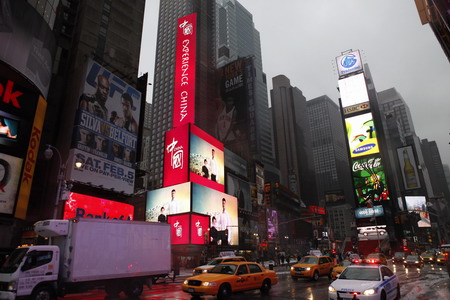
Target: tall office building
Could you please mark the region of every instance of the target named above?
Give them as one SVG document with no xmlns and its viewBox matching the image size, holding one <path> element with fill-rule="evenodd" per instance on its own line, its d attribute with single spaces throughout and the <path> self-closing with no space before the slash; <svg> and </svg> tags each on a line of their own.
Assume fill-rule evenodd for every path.
<svg viewBox="0 0 450 300">
<path fill-rule="evenodd" d="M 306 105 L 306 99 L 298 88 L 291 86 L 290 81 L 285 75 L 280 75 L 273 78 L 273 88 L 271 91 L 271 105 L 273 121 L 274 135 L 274 142 L 277 165 L 280 170 L 280 183 L 288 187 L 292 191 L 299 195 L 302 201 L 307 205 L 312 205 L 317 204 L 313 157 L 311 147 L 311 136 L 308 119 Z"/>
<path fill-rule="evenodd" d="M 266 74 L 263 71 L 260 38 L 260 33 L 256 30 L 251 13 L 237 1 L 233 0 L 217 0 L 216 13 L 216 47 L 215 51 L 217 66 L 219 68 L 227 64 L 240 58 L 249 57 L 253 57 L 254 73 L 254 98 L 255 103 L 254 107 L 256 136 L 256 150 L 252 154 L 252 158 L 261 162 L 266 166 L 273 165 L 272 136 L 271 137 L 272 125 L 268 105 Z"/>
<path fill-rule="evenodd" d="M 354 196 L 347 152 L 347 147 L 345 143 L 345 138 L 344 127 L 338 105 L 331 100 L 328 96 L 324 95 L 313 99 L 306 102 L 307 106 L 307 113 L 311 134 L 312 150 L 314 161 L 315 172 L 318 196 L 319 201 L 335 202 L 336 197 L 340 194 L 345 197 L 345 202 L 354 207 Z"/>
<path fill-rule="evenodd" d="M 414 125 L 409 107 L 406 103 L 401 95 L 397 91 L 394 87 L 377 93 L 380 111 L 384 114 L 390 114 L 394 115 L 396 119 L 400 122 L 401 127 L 404 136 L 416 134 L 415 133 Z M 386 132 L 387 138 L 389 138 L 389 132 Z"/>
<path fill-rule="evenodd" d="M 172 129 L 172 123 L 174 88 L 175 58 L 177 22 L 180 17 L 197 12 L 197 56 L 196 67 L 197 71 L 196 98 L 195 103 L 196 109 L 196 124 L 210 134 L 210 125 L 213 121 L 214 114 L 208 113 L 208 101 L 214 97 L 214 83 L 215 62 L 213 53 L 214 47 L 214 12 L 215 2 L 204 0 L 161 0 L 160 5 L 157 43 L 153 85 L 152 118 L 151 116 L 152 139 L 150 163 L 150 189 L 162 187 L 164 142 L 165 132 Z"/>
</svg>

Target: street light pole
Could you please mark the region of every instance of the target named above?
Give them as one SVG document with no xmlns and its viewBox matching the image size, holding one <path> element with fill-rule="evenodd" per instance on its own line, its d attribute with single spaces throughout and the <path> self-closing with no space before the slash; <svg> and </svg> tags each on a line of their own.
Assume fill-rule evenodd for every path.
<svg viewBox="0 0 450 300">
<path fill-rule="evenodd" d="M 59 161 L 59 165 L 57 179 L 57 192 L 56 192 L 54 204 L 53 219 L 57 218 L 58 209 L 58 205 L 59 205 L 62 187 L 64 183 L 65 179 L 66 164 L 63 164 L 61 155 L 58 149 L 55 147 L 51 145 L 47 144 L 47 148 L 44 152 L 44 155 L 46 159 L 51 159 L 53 156 L 53 150 L 57 153 Z"/>
</svg>

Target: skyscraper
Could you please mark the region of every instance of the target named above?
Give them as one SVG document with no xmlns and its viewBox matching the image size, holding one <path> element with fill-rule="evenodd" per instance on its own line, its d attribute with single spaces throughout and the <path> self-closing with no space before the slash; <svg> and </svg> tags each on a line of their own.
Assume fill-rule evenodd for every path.
<svg viewBox="0 0 450 300">
<path fill-rule="evenodd" d="M 354 206 L 354 199 L 346 145 L 345 140 L 344 126 L 342 122 L 339 106 L 331 100 L 328 96 L 324 95 L 313 99 L 306 102 L 307 106 L 307 112 L 311 134 L 312 150 L 313 155 L 318 196 L 319 201 L 326 200 L 326 196 L 340 191 L 345 198 L 345 203 Z"/>
<path fill-rule="evenodd" d="M 271 91 L 272 111 L 274 134 L 274 142 L 277 166 L 280 168 L 280 183 L 288 187 L 292 191 L 299 195 L 302 201 L 307 205 L 312 205 L 317 203 L 314 170 L 314 165 L 311 147 L 311 136 L 306 107 L 306 99 L 298 88 L 291 86 L 290 81 L 285 75 L 280 75 L 273 78 L 273 88 Z"/>
</svg>

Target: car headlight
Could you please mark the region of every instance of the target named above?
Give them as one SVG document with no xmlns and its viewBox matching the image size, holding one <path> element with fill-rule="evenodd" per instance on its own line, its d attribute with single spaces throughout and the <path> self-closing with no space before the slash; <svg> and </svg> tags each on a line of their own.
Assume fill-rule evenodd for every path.
<svg viewBox="0 0 450 300">
<path fill-rule="evenodd" d="M 365 290 L 363 293 L 365 295 L 374 295 L 376 293 L 375 289 L 372 288 L 372 289 Z"/>
<path fill-rule="evenodd" d="M 201 272 L 203 273 L 207 273 L 208 271 L 209 270 L 205 269 Z"/>
<path fill-rule="evenodd" d="M 311 269 L 312 268 L 308 267 L 304 269 L 307 271 L 310 271 Z"/>
<path fill-rule="evenodd" d="M 415 263 L 419 263 L 419 261 L 415 261 Z"/>
<path fill-rule="evenodd" d="M 217 282 L 204 282 L 203 281 L 202 286 L 207 286 L 205 287 L 210 286 L 217 286 Z"/>
<path fill-rule="evenodd" d="M 16 289 L 16 281 L 11 281 L 13 282 L 9 282 L 7 286 L 7 290 L 10 291 L 15 291 Z"/>
<path fill-rule="evenodd" d="M 188 283 L 188 280 L 186 280 L 182 283 L 185 285 L 189 284 Z"/>
<path fill-rule="evenodd" d="M 329 292 L 333 292 L 332 293 L 336 292 L 335 288 L 331 285 L 328 287 Z"/>
<path fill-rule="evenodd" d="M 293 267 L 289 268 L 293 271 L 295 268 Z"/>
</svg>

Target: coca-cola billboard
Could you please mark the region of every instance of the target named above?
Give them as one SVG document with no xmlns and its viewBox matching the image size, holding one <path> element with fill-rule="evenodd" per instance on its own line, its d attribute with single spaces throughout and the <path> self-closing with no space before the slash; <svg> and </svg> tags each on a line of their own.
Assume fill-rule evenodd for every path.
<svg viewBox="0 0 450 300">
<path fill-rule="evenodd" d="M 384 169 L 382 163 L 381 156 L 372 157 L 352 160 L 352 175 L 354 183 L 355 193 L 359 205 L 371 207 L 383 200 L 390 200 L 386 180 Z"/>
</svg>

